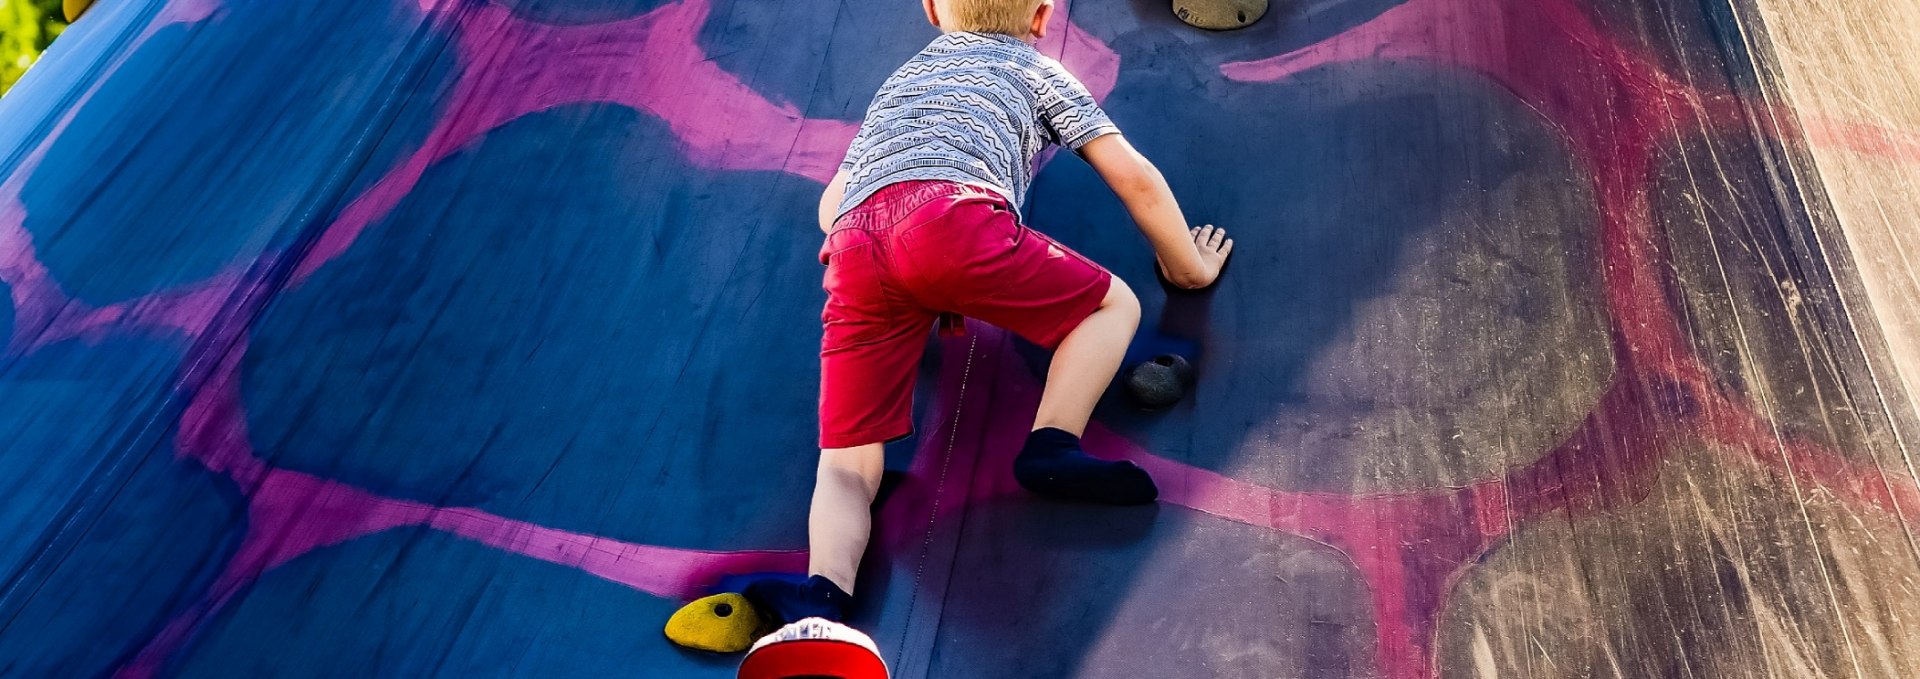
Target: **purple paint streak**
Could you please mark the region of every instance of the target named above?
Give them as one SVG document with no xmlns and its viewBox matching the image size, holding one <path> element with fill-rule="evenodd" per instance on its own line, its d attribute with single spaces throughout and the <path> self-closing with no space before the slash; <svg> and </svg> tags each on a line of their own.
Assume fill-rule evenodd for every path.
<svg viewBox="0 0 1920 679">
<path fill-rule="evenodd" d="M 1223 65 L 1221 73 L 1240 81 L 1272 82 L 1327 64 L 1378 59 L 1428 62 L 1479 74 L 1502 86 L 1561 134 L 1578 161 L 1592 172 L 1602 220 L 1603 269 L 1618 368 L 1609 389 L 1578 432 L 1533 464 L 1455 491 L 1323 499 L 1258 488 L 1128 451 L 1166 481 L 1171 501 L 1239 521 L 1329 542 L 1347 554 L 1372 588 L 1379 635 L 1377 662 L 1386 677 L 1428 677 L 1439 673 L 1432 652 L 1447 592 L 1468 566 L 1518 523 L 1556 512 L 1577 516 L 1639 502 L 1657 479 L 1657 465 L 1682 442 L 1713 442 L 1804 483 L 1831 491 L 1853 504 L 1895 512 L 1920 510 L 1920 491 L 1911 478 L 1891 477 L 1876 467 L 1855 465 L 1816 443 L 1784 437 L 1739 396 L 1716 385 L 1707 366 L 1691 351 L 1678 315 L 1662 292 L 1663 255 L 1652 245 L 1658 236 L 1646 196 L 1657 143 L 1697 124 L 1736 125 L 1741 104 L 1729 92 L 1693 90 L 1604 35 L 1581 10 L 1564 0 L 1411 0 L 1352 30 L 1309 47 L 1265 59 Z M 1664 413 L 1641 396 L 1655 384 L 1675 385 L 1682 397 L 1700 404 L 1697 415 Z"/>
<path fill-rule="evenodd" d="M 570 104 L 617 103 L 651 114 L 669 125 L 688 160 L 709 169 L 781 171 L 824 183 L 830 180 L 858 126 L 855 122 L 807 118 L 791 104 L 770 102 L 709 59 L 696 40 L 709 12 L 708 0 L 683 0 L 629 20 L 577 26 L 555 26 L 523 20 L 497 4 L 460 14 L 455 30 L 461 73 L 447 99 L 445 113 L 420 148 L 346 207 L 321 236 L 293 275 L 297 283 L 346 250 L 364 229 L 390 212 L 413 188 L 429 166 L 465 148 L 486 133 L 520 117 Z"/>
<path fill-rule="evenodd" d="M 711 62 L 696 40 L 709 11 L 707 0 L 684 0 L 630 20 L 580 26 L 554 26 L 522 20 L 500 5 L 489 5 L 462 15 L 455 30 L 462 71 L 442 118 L 419 148 L 349 204 L 325 230 L 294 271 L 293 285 L 345 252 L 365 229 L 388 213 L 413 189 L 427 168 L 514 119 L 564 105 L 589 102 L 621 103 L 666 121 L 690 161 L 715 170 L 779 170 L 825 183 L 833 174 L 858 123 L 804 118 L 791 104 L 775 105 Z M 336 482 L 269 467 L 252 450 L 238 393 L 238 368 L 247 344 L 242 336 L 195 396 L 184 414 L 178 448 L 183 456 L 236 480 L 248 502 L 250 520 L 239 551 L 204 597 L 168 624 L 118 676 L 150 676 L 177 654 L 230 600 L 275 566 L 315 550 L 395 527 L 426 526 L 502 550 L 566 566 L 663 597 L 689 598 L 727 573 L 805 569 L 804 551 L 709 552 L 641 545 L 543 527 L 465 508 L 441 508 L 386 498 Z M 1071 24 L 1061 12 L 1049 50 L 1088 68 L 1090 88 L 1103 98 L 1117 80 L 1118 61 L 1112 50 Z M 911 516 L 939 520 L 943 500 L 959 506 L 956 490 L 928 484 L 930 464 L 945 457 L 929 450 L 889 511 L 892 526 L 907 527 Z M 905 545 L 916 532 L 898 530 L 879 539 Z M 420 3 L 425 12 L 451 11 L 452 3 Z M 739 128 L 763 132 L 755 137 L 737 137 Z"/>
<path fill-rule="evenodd" d="M 0 182 L 0 281 L 10 286 L 15 318 L 13 337 L 7 338 L 6 353 L 17 356 L 56 342 L 74 339 L 97 339 L 115 330 L 166 331 L 196 338 L 227 301 L 239 281 L 237 265 L 202 281 L 99 308 L 72 298 L 38 259 L 31 233 L 24 227 L 27 213 L 20 193 L 53 144 L 109 78 L 95 78 L 34 149 L 27 154 L 9 177 Z M 126 48 L 112 57 L 104 72 L 113 73 L 152 36 L 167 26 L 202 21 L 219 11 L 219 0 L 174 0 Z"/>
<path fill-rule="evenodd" d="M 1877 156 L 1907 163 L 1920 163 L 1920 133 L 1898 130 L 1879 125 L 1855 121 L 1816 117 L 1801 119 L 1809 145 L 1836 148 L 1858 153 Z"/>
<path fill-rule="evenodd" d="M 1165 503 L 1327 544 L 1347 556 L 1368 584 L 1378 629 L 1377 667 L 1389 677 L 1432 677 L 1438 618 L 1454 582 L 1521 523 L 1552 515 L 1582 516 L 1640 502 L 1674 446 L 1700 440 L 1857 504 L 1900 513 L 1920 509 L 1920 489 L 1811 442 L 1782 438 L 1763 415 L 1717 385 L 1692 350 L 1660 288 L 1663 266 L 1646 197 L 1655 143 L 1689 125 L 1728 124 L 1738 105 L 1727 92 L 1695 92 L 1612 40 L 1566 0 L 1411 0 L 1348 32 L 1301 50 L 1221 68 L 1233 80 L 1274 82 L 1325 64 L 1378 59 L 1423 61 L 1479 74 L 1504 87 L 1560 132 L 1593 179 L 1601 211 L 1606 297 L 1619 369 L 1601 401 L 1577 432 L 1532 464 L 1463 487 L 1371 495 L 1304 493 L 1267 488 L 1164 459 L 1096 424 L 1087 444 L 1100 455 L 1138 460 L 1161 480 Z M 567 104 L 604 101 L 632 107 L 664 120 L 691 161 L 710 169 L 781 171 L 823 182 L 830 176 L 856 123 L 805 118 L 793 105 L 770 101 L 712 63 L 696 41 L 710 8 L 706 0 L 684 0 L 634 19 L 583 26 L 551 26 L 526 21 L 493 4 L 455 14 L 456 2 L 420 1 L 422 12 L 454 17 L 460 71 L 441 118 L 424 143 L 344 208 L 296 268 L 296 283 L 337 257 L 408 194 L 428 168 L 516 118 Z M 270 467 L 252 450 L 238 393 L 238 365 L 247 347 L 243 336 L 193 395 L 180 426 L 179 455 L 233 480 L 246 496 L 248 520 L 240 547 L 205 595 L 174 618 L 118 675 L 153 676 L 263 573 L 316 550 L 398 527 L 430 528 L 504 551 L 572 568 L 661 597 L 689 598 L 722 574 L 803 568 L 802 552 L 712 552 L 643 545 L 554 529 L 474 510 L 386 498 L 336 481 Z M 1021 492 L 1004 470 L 1025 429 L 1040 387 L 1016 360 L 990 360 L 972 374 L 973 345 L 949 339 L 947 364 L 924 445 L 908 478 L 882 513 L 880 543 L 904 550 L 967 503 Z M 237 268 L 197 283 L 96 309 L 70 298 L 36 256 L 19 189 L 94 89 L 90 89 L 0 187 L 0 279 L 11 286 L 17 321 L 7 349 L 12 356 L 65 339 L 159 330 L 199 337 L 242 282 Z M 1101 99 L 1118 84 L 1120 60 L 1113 50 L 1072 24 L 1064 1 L 1051 36 L 1039 46 L 1071 67 Z M 1904 159 L 1920 158 L 1915 137 L 1859 123 L 1826 120 L 1809 128 L 1811 139 Z M 133 45 L 166 25 L 218 17 L 217 0 L 175 0 Z M 1645 396 L 1647 384 L 1670 384 L 1700 407 L 1685 415 L 1665 414 Z M 989 469 L 965 488 L 940 482 L 947 470 Z M 979 345 L 1006 352 L 998 331 L 975 327 Z M 732 136 L 739 129 L 760 130 L 752 139 Z"/>
</svg>

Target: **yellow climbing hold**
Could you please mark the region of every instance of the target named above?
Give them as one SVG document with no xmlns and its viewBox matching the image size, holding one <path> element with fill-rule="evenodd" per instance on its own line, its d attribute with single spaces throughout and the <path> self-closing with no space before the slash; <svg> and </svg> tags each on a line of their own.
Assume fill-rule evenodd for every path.
<svg viewBox="0 0 1920 679">
<path fill-rule="evenodd" d="M 66 19 L 70 23 L 74 22 L 94 4 L 94 0 L 63 0 L 63 9 Z"/>
<path fill-rule="evenodd" d="M 726 653 L 742 652 L 748 649 L 754 641 L 770 631 L 765 622 L 744 596 L 732 593 L 725 593 L 699 599 L 683 607 L 668 619 L 664 632 L 669 640 L 678 645 L 699 650 Z"/>
</svg>

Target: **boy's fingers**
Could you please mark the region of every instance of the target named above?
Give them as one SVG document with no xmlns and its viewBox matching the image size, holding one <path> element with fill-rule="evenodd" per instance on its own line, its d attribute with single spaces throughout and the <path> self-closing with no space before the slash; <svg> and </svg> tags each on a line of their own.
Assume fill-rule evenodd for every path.
<svg viewBox="0 0 1920 679">
<path fill-rule="evenodd" d="M 1227 239 L 1219 250 L 1219 251 L 1223 259 L 1229 255 L 1233 248 L 1235 242 L 1231 239 Z"/>
<path fill-rule="evenodd" d="M 1225 237 L 1225 229 L 1214 229 L 1209 235 L 1209 245 L 1216 247 L 1218 247 Z"/>
</svg>

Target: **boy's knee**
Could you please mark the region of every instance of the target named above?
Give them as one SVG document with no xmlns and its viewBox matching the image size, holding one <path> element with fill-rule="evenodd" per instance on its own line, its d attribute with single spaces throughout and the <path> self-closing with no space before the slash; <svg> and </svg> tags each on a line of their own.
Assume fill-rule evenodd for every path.
<svg viewBox="0 0 1920 679">
<path fill-rule="evenodd" d="M 880 444 L 871 444 L 852 448 L 830 449 L 822 449 L 818 472 L 823 476 L 829 474 L 850 476 L 858 479 L 871 490 L 876 489 L 884 469 L 884 446 Z"/>
</svg>

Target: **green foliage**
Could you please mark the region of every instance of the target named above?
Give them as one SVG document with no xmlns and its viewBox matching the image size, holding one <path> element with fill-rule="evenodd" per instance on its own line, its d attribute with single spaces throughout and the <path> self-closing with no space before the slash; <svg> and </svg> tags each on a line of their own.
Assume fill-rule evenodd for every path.
<svg viewBox="0 0 1920 679">
<path fill-rule="evenodd" d="M 8 90 L 66 26 L 60 0 L 0 0 L 0 94 Z"/>
</svg>

